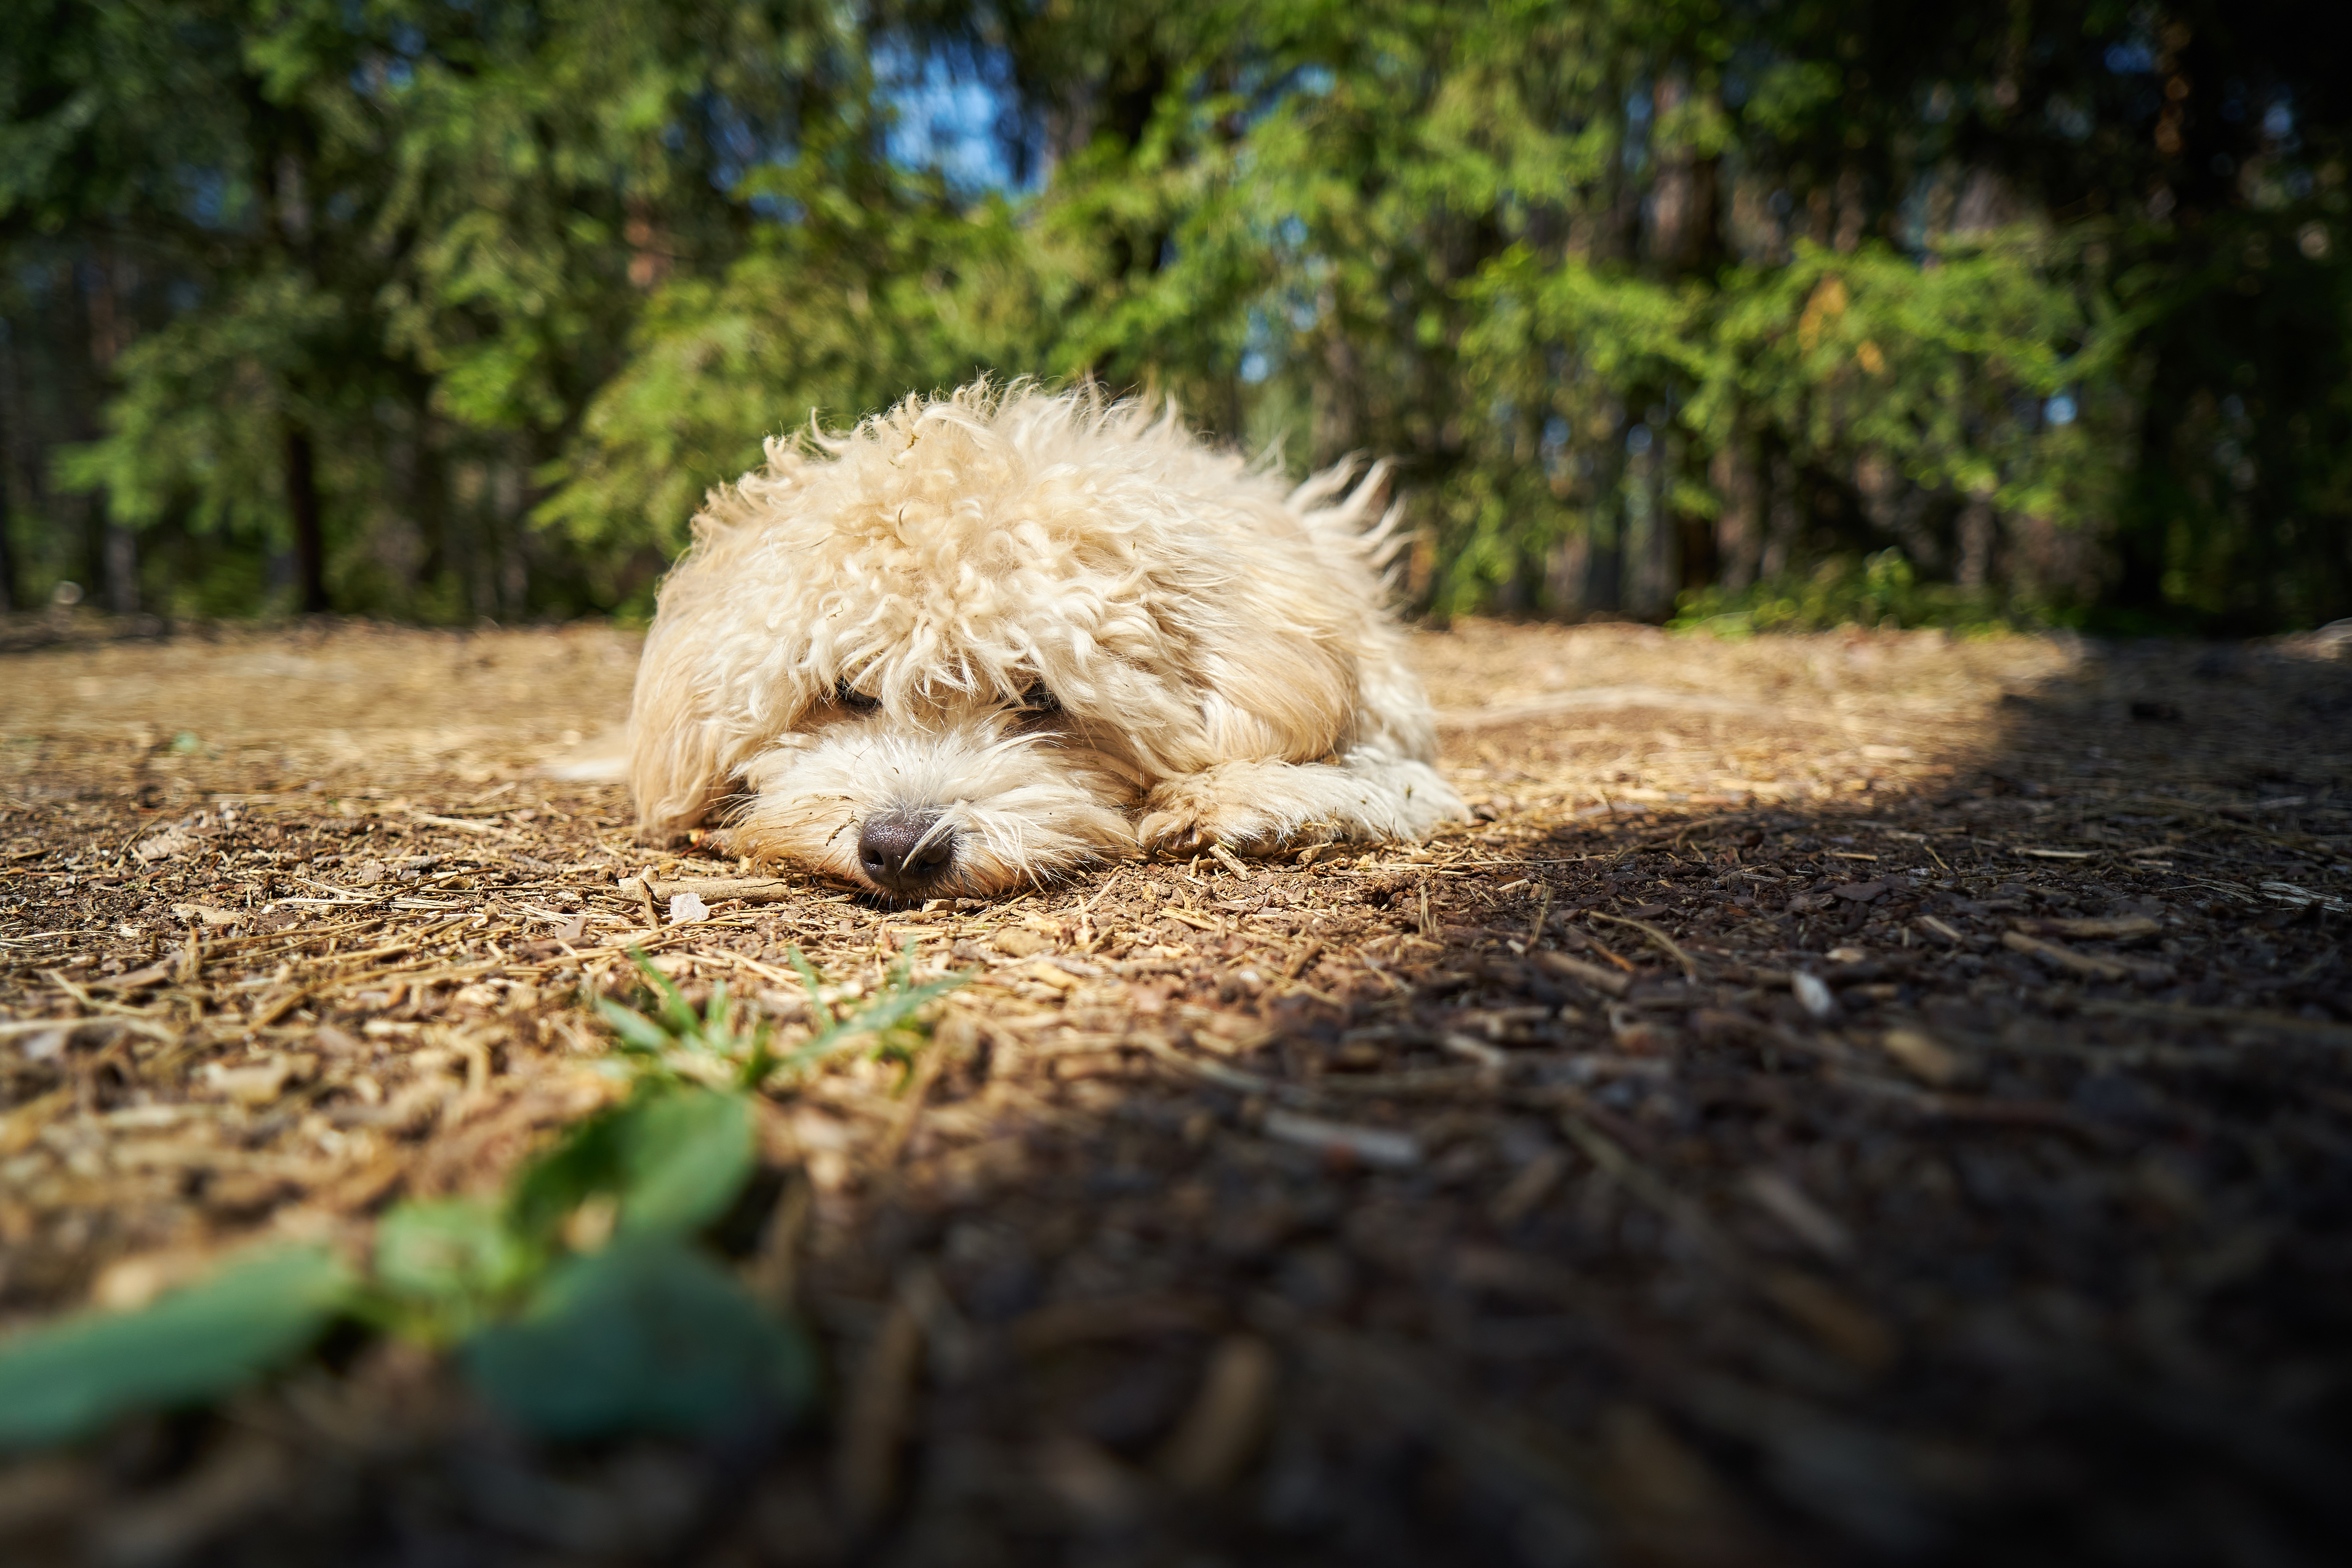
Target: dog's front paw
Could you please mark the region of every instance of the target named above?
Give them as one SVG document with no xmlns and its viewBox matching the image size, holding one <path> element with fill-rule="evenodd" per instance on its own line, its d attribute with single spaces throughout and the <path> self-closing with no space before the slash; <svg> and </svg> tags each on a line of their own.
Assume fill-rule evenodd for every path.
<svg viewBox="0 0 2352 1568">
<path fill-rule="evenodd" d="M 1262 811 L 1224 799 L 1193 779 L 1183 779 L 1160 785 L 1146 799 L 1144 815 L 1138 826 L 1138 838 L 1146 852 L 1186 856 L 1202 853 L 1214 844 L 1241 854 L 1260 854 L 1277 847 L 1280 837 L 1274 825 Z"/>
</svg>

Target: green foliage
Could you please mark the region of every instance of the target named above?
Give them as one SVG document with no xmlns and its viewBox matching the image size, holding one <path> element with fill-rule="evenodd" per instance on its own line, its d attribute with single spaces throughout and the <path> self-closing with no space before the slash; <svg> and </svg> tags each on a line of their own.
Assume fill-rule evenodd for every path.
<svg viewBox="0 0 2352 1568">
<path fill-rule="evenodd" d="M 791 1413 L 809 1400 L 816 1371 L 808 1342 L 767 1313 L 711 1258 L 667 1235 L 623 1237 L 593 1255 L 566 1259 L 550 1271 L 523 1312 L 469 1339 L 458 1354 L 469 1379 L 494 1405 L 530 1430 L 553 1439 L 581 1439 L 638 1432 L 703 1433 L 755 1411 Z"/>
<path fill-rule="evenodd" d="M 1805 573 L 1780 575 L 1736 593 L 1711 586 L 1682 593 L 1668 629 L 1737 638 L 1761 633 L 1817 631 L 1849 626 L 1909 629 L 1937 627 L 1979 635 L 2008 631 L 2037 618 L 2004 609 L 1987 593 L 1922 582 L 1899 550 L 1886 549 L 1860 561 L 1849 556 L 1832 556 Z"/>
<path fill-rule="evenodd" d="M 409 1337 L 435 1344 L 463 1338 L 512 1308 L 545 1263 L 545 1247 L 510 1224 L 499 1205 L 476 1198 L 405 1201 L 387 1212 L 378 1226 L 373 1262 L 378 1313 Z M 568 1138 L 546 1160 L 561 1159 L 572 1140 Z"/>
<path fill-rule="evenodd" d="M 748 252 L 718 279 L 679 278 L 649 300 L 626 365 L 601 388 L 586 410 L 579 441 L 542 474 L 554 487 L 536 515 L 583 546 L 605 550 L 649 542 L 667 553 L 684 547 L 687 522 L 709 486 L 758 466 L 763 438 L 805 428 L 811 419 L 845 425 L 911 392 L 944 389 L 1024 357 L 1019 335 L 1036 280 L 1023 275 L 1016 226 L 1001 200 L 958 212 L 935 183 L 893 178 L 875 193 L 873 204 L 842 201 L 792 172 L 761 177 L 759 194 L 796 205 L 804 216 L 795 226 L 761 231 Z"/>
<path fill-rule="evenodd" d="M 723 980 L 713 986 L 699 1015 L 673 983 L 648 962 L 641 951 L 632 949 L 632 960 L 655 995 L 655 1009 L 649 1014 L 599 996 L 593 1000 L 596 1011 L 614 1031 L 616 1046 L 626 1055 L 629 1073 L 644 1082 L 697 1081 L 743 1089 L 756 1086 L 772 1060 L 766 1047 L 769 1031 L 763 1021 L 746 1022 L 747 1008 L 730 994 Z"/>
<path fill-rule="evenodd" d="M 794 0 L 563 0 L 526 7 L 428 0 L 67 0 L 0 18 L 0 279 L 40 480 L 24 556 L 44 573 L 97 567 L 105 523 L 138 533 L 152 594 L 191 608 L 280 595 L 316 497 L 329 601 L 439 617 L 645 608 L 702 494 L 759 461 L 762 444 L 982 374 L 1097 379 L 1172 396 L 1216 437 L 1280 452 L 1294 473 L 1361 450 L 1395 458 L 1415 542 L 1404 587 L 1422 606 L 1666 615 L 1681 591 L 1738 595 L 1828 560 L 1901 547 L 1925 578 L 1991 582 L 1998 595 L 2231 626 L 2305 622 L 2352 611 L 2352 126 L 2330 74 L 2352 20 L 2251 0 L 2219 23 L 2200 5 L 2077 0 L 2019 8 L 1547 0 L 1449 8 L 1404 0 L 835 7 Z M 942 71 L 992 96 L 988 146 L 1039 180 L 992 188 L 905 146 Z"/>
<path fill-rule="evenodd" d="M 955 973 L 919 984 L 912 980 L 912 950 L 904 951 L 871 1001 L 845 1015 L 822 975 L 795 946 L 788 950 L 788 961 L 803 981 L 814 1026 L 810 1037 L 780 1055 L 770 1049 L 765 1026 L 745 1027 L 723 981 L 715 984 L 698 1015 L 677 987 L 639 952 L 632 954 L 641 973 L 654 991 L 656 1005 L 651 1015 L 600 997 L 595 1004 L 631 1060 L 633 1072 L 656 1080 L 685 1079 L 748 1089 L 764 1085 L 779 1089 L 860 1040 L 869 1040 L 877 1057 L 903 1057 L 920 1041 L 917 1015 L 930 1003 L 964 984 L 969 976 Z"/>
<path fill-rule="evenodd" d="M 702 1433 L 748 1416 L 790 1416 L 814 1397 L 815 1359 L 804 1336 L 761 1307 L 696 1239 L 734 1206 L 757 1163 L 751 1094 L 763 1084 L 782 1085 L 858 1040 L 903 1058 L 923 1043 L 919 1012 L 965 977 L 914 984 L 906 957 L 861 1008 L 837 1012 L 822 976 L 795 951 L 816 1026 L 806 1041 L 779 1056 L 719 985 L 699 1013 L 638 953 L 656 999 L 650 1014 L 599 1000 L 616 1033 L 634 1088 L 627 1100 L 579 1122 L 516 1173 L 503 1197 L 412 1200 L 394 1206 L 378 1224 L 371 1272 L 362 1277 L 324 1248 L 293 1249 L 252 1256 L 137 1311 L 79 1314 L 0 1343 L 0 1451 L 75 1441 L 127 1412 L 203 1405 L 294 1360 L 336 1320 L 352 1320 L 453 1352 L 477 1390 L 527 1432 L 562 1441 L 635 1432 Z"/>
<path fill-rule="evenodd" d="M 293 1359 L 313 1342 L 349 1302 L 354 1278 L 334 1255 L 321 1248 L 293 1248 L 254 1256 L 139 1311 L 74 1317 L 0 1342 L 0 1450 L 68 1442 L 130 1411 L 192 1406 L 215 1399 Z"/>
<path fill-rule="evenodd" d="M 551 1245 L 561 1224 L 593 1199 L 611 1201 L 622 1233 L 691 1234 L 716 1220 L 730 1205 L 754 1163 L 753 1129 L 749 1106 L 740 1096 L 650 1080 L 632 1101 L 583 1123 L 518 1183 L 503 1219 L 516 1234 L 541 1247 Z"/>
<path fill-rule="evenodd" d="M 871 1041 L 870 1050 L 877 1058 L 907 1061 L 924 1037 L 916 1016 L 929 1004 L 966 983 L 970 975 L 958 973 L 919 984 L 913 983 L 911 943 L 887 976 L 872 1001 L 845 1015 L 828 996 L 822 976 L 796 948 L 789 950 L 789 960 L 803 982 L 817 1026 L 809 1038 L 779 1057 L 772 1079 L 788 1082 L 865 1038 Z"/>
</svg>

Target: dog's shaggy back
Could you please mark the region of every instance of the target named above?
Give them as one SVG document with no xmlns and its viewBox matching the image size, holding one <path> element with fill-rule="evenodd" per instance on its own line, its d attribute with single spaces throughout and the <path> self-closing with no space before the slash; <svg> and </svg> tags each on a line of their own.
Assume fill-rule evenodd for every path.
<svg viewBox="0 0 2352 1568">
<path fill-rule="evenodd" d="M 1419 755 L 1431 745 L 1425 724 L 1369 718 L 1364 684 L 1388 681 L 1398 652 L 1373 558 L 1382 474 L 1331 470 L 1294 489 L 1238 457 L 1205 447 L 1167 413 L 1082 389 L 1055 395 L 1021 382 L 1000 390 L 980 384 L 942 398 L 912 397 L 845 434 L 770 439 L 763 469 L 709 493 L 690 546 L 664 585 L 635 701 L 633 776 L 643 829 L 656 837 L 700 820 L 750 759 L 845 680 L 892 707 L 961 699 L 1013 699 L 1042 680 L 1088 733 L 1118 738 L 1142 770 L 1172 775 L 1238 756 L 1309 762 L 1365 741 Z"/>
</svg>

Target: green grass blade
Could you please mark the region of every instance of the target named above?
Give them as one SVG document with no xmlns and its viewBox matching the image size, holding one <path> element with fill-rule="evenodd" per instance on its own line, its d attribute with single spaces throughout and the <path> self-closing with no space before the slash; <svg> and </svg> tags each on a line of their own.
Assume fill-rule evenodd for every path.
<svg viewBox="0 0 2352 1568">
<path fill-rule="evenodd" d="M 821 1025 L 828 1028 L 836 1022 L 836 1016 L 832 1008 L 823 1000 L 821 993 L 824 982 L 821 974 L 795 944 L 787 949 L 787 960 L 802 979 L 808 994 L 813 1016 Z"/>
<path fill-rule="evenodd" d="M 595 1000 L 596 1010 L 614 1030 L 625 1048 L 657 1054 L 669 1049 L 675 1043 L 674 1037 L 656 1022 L 632 1009 L 601 997 Z"/>
<path fill-rule="evenodd" d="M 683 1038 L 696 1032 L 699 1021 L 676 984 L 653 965 L 641 948 L 633 946 L 628 951 L 633 963 L 660 998 L 659 1013 L 677 1037 Z"/>
</svg>

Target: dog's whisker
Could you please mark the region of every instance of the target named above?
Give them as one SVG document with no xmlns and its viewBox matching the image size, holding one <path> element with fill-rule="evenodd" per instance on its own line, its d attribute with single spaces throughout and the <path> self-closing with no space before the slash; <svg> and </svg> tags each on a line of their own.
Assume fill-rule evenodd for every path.
<svg viewBox="0 0 2352 1568">
<path fill-rule="evenodd" d="M 901 871 L 911 871 L 917 858 L 940 836 L 954 831 L 949 814 L 943 811 L 908 850 L 901 862 Z M 959 807 L 964 803 L 957 802 Z"/>
</svg>

